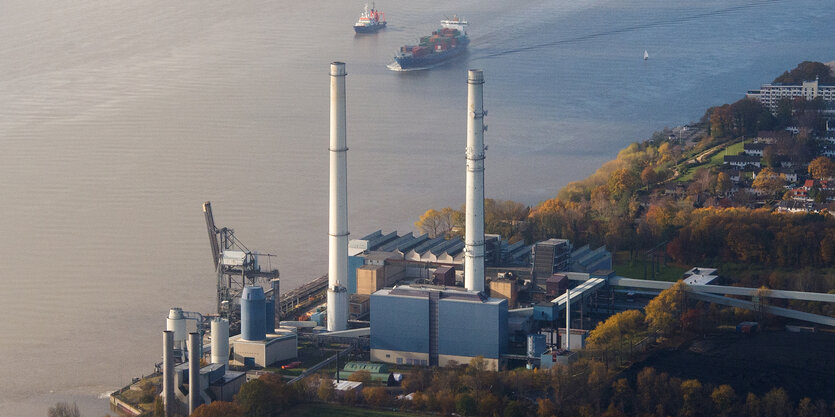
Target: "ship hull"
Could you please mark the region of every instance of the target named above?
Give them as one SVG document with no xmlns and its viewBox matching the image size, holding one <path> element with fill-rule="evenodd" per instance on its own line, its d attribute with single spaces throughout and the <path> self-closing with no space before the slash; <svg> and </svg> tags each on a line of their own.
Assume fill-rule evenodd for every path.
<svg viewBox="0 0 835 417">
<path fill-rule="evenodd" d="M 359 25 L 354 27 L 355 32 L 359 34 L 370 33 L 375 33 L 386 26 L 385 22 L 379 24 L 364 26 L 366 25 Z"/>
<path fill-rule="evenodd" d="M 458 44 L 456 47 L 440 52 L 431 53 L 427 55 L 419 57 L 409 56 L 397 56 L 394 58 L 401 71 L 402 70 L 419 69 L 433 67 L 450 60 L 460 55 L 466 51 L 469 41 L 467 40 Z"/>
</svg>

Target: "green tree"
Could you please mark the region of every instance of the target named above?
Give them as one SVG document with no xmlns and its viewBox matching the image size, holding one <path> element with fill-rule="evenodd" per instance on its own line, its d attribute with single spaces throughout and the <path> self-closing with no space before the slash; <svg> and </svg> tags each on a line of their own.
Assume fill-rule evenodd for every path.
<svg viewBox="0 0 835 417">
<path fill-rule="evenodd" d="M 273 416 L 277 406 L 275 402 L 275 396 L 268 383 L 260 379 L 254 379 L 244 384 L 235 398 L 235 402 L 240 408 L 244 416 L 249 417 L 264 417 Z"/>
<path fill-rule="evenodd" d="M 524 406 L 521 402 L 514 400 L 510 400 L 506 405 L 504 409 L 504 414 L 502 414 L 506 417 L 522 417 L 526 416 L 526 410 Z"/>
<path fill-rule="evenodd" d="M 465 393 L 461 393 L 456 396 L 455 400 L 456 404 L 456 412 L 464 416 L 468 416 L 475 415 L 477 409 L 476 402 L 473 397 Z"/>
</svg>

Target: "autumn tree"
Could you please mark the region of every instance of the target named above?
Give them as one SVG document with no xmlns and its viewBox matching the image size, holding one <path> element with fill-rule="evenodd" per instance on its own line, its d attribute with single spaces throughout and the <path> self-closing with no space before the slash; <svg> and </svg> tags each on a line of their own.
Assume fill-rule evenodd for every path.
<svg viewBox="0 0 835 417">
<path fill-rule="evenodd" d="M 324 378 L 320 378 L 317 393 L 318 398 L 323 401 L 328 401 L 332 400 L 334 396 L 335 390 L 333 383 L 330 379 L 322 377 Z"/>
<path fill-rule="evenodd" d="M 619 201 L 631 195 L 640 183 L 640 179 L 637 173 L 633 170 L 629 168 L 621 168 L 611 174 L 607 183 L 610 194 L 614 199 Z"/>
<path fill-rule="evenodd" d="M 368 387 L 362 389 L 362 395 L 366 402 L 371 405 L 375 407 L 383 407 L 387 405 L 391 400 L 391 398 L 384 387 Z"/>
<path fill-rule="evenodd" d="M 716 187 L 715 189 L 717 194 L 724 194 L 731 190 L 733 184 L 728 174 L 724 172 L 718 172 L 716 179 Z"/>
<path fill-rule="evenodd" d="M 783 388 L 774 388 L 762 396 L 761 401 L 761 406 L 767 415 L 773 417 L 791 417 L 793 410 L 793 408 L 786 392 Z"/>
<path fill-rule="evenodd" d="M 551 400 L 547 398 L 537 398 L 537 417 L 551 417 L 557 415 L 557 408 L 555 404 Z"/>
<path fill-rule="evenodd" d="M 779 193 L 784 189 L 786 182 L 785 174 L 780 174 L 769 168 L 763 168 L 757 175 L 752 184 L 753 188 L 761 192 L 770 199 L 774 198 Z"/>
<path fill-rule="evenodd" d="M 716 416 L 732 416 L 737 415 L 736 404 L 737 398 L 734 389 L 729 385 L 724 384 L 715 388 L 712 392 L 710 396 Z"/>
<path fill-rule="evenodd" d="M 812 81 L 818 78 L 821 85 L 830 85 L 835 83 L 835 77 L 833 77 L 831 69 L 827 64 L 819 62 L 809 61 L 803 61 L 790 71 L 786 71 L 775 79 L 772 83 L 795 84 L 800 84 L 804 81 Z"/>
<path fill-rule="evenodd" d="M 359 370 L 352 373 L 347 379 L 350 381 L 366 383 L 371 380 L 371 373 L 367 370 Z"/>
<path fill-rule="evenodd" d="M 645 308 L 646 314 L 645 320 L 651 329 L 659 330 L 665 333 L 673 333 L 679 326 L 679 319 L 684 308 L 683 303 L 686 290 L 686 284 L 682 281 L 678 281 L 671 287 L 663 291 L 649 302 Z"/>
<path fill-rule="evenodd" d="M 643 314 L 638 310 L 628 310 L 609 317 L 605 322 L 601 323 L 590 332 L 586 341 L 588 350 L 599 350 L 605 362 L 608 363 L 609 357 L 613 352 L 631 351 L 632 338 L 640 331 L 645 330 Z"/>
<path fill-rule="evenodd" d="M 419 232 L 428 234 L 431 239 L 445 234 L 450 231 L 453 225 L 454 209 L 447 207 L 440 210 L 430 209 L 420 216 L 419 220 L 415 222 L 415 226 Z"/>
<path fill-rule="evenodd" d="M 244 415 L 240 408 L 237 404 L 229 402 L 219 401 L 215 401 L 208 404 L 204 404 L 199 406 L 190 417 L 243 417 Z"/>
<path fill-rule="evenodd" d="M 815 179 L 827 179 L 831 177 L 835 176 L 835 164 L 830 159 L 825 156 L 819 156 L 810 162 L 808 166 L 808 172 L 811 177 Z"/>
</svg>

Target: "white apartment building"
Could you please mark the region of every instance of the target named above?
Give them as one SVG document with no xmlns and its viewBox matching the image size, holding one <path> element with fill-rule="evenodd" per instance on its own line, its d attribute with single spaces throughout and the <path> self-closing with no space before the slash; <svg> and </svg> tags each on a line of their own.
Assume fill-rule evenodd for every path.
<svg viewBox="0 0 835 417">
<path fill-rule="evenodd" d="M 820 97 L 830 105 L 835 104 L 835 85 L 820 85 L 817 79 L 814 81 L 805 81 L 800 85 L 766 84 L 762 85 L 759 90 L 750 90 L 746 95 L 747 98 L 752 98 L 758 100 L 774 114 L 777 110 L 779 101 L 784 98 L 804 97 L 807 101 Z"/>
</svg>

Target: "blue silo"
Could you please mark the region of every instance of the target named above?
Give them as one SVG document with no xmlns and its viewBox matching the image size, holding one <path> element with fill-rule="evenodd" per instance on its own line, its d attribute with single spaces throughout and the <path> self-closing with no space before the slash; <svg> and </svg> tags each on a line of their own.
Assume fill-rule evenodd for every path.
<svg viewBox="0 0 835 417">
<path fill-rule="evenodd" d="M 240 302 L 241 306 L 241 337 L 245 340 L 265 340 L 266 336 L 266 298 L 262 287 L 258 286 L 248 286 L 243 289 Z"/>
<path fill-rule="evenodd" d="M 266 300 L 265 307 L 265 327 L 266 333 L 275 333 L 275 300 L 272 298 Z"/>
</svg>

